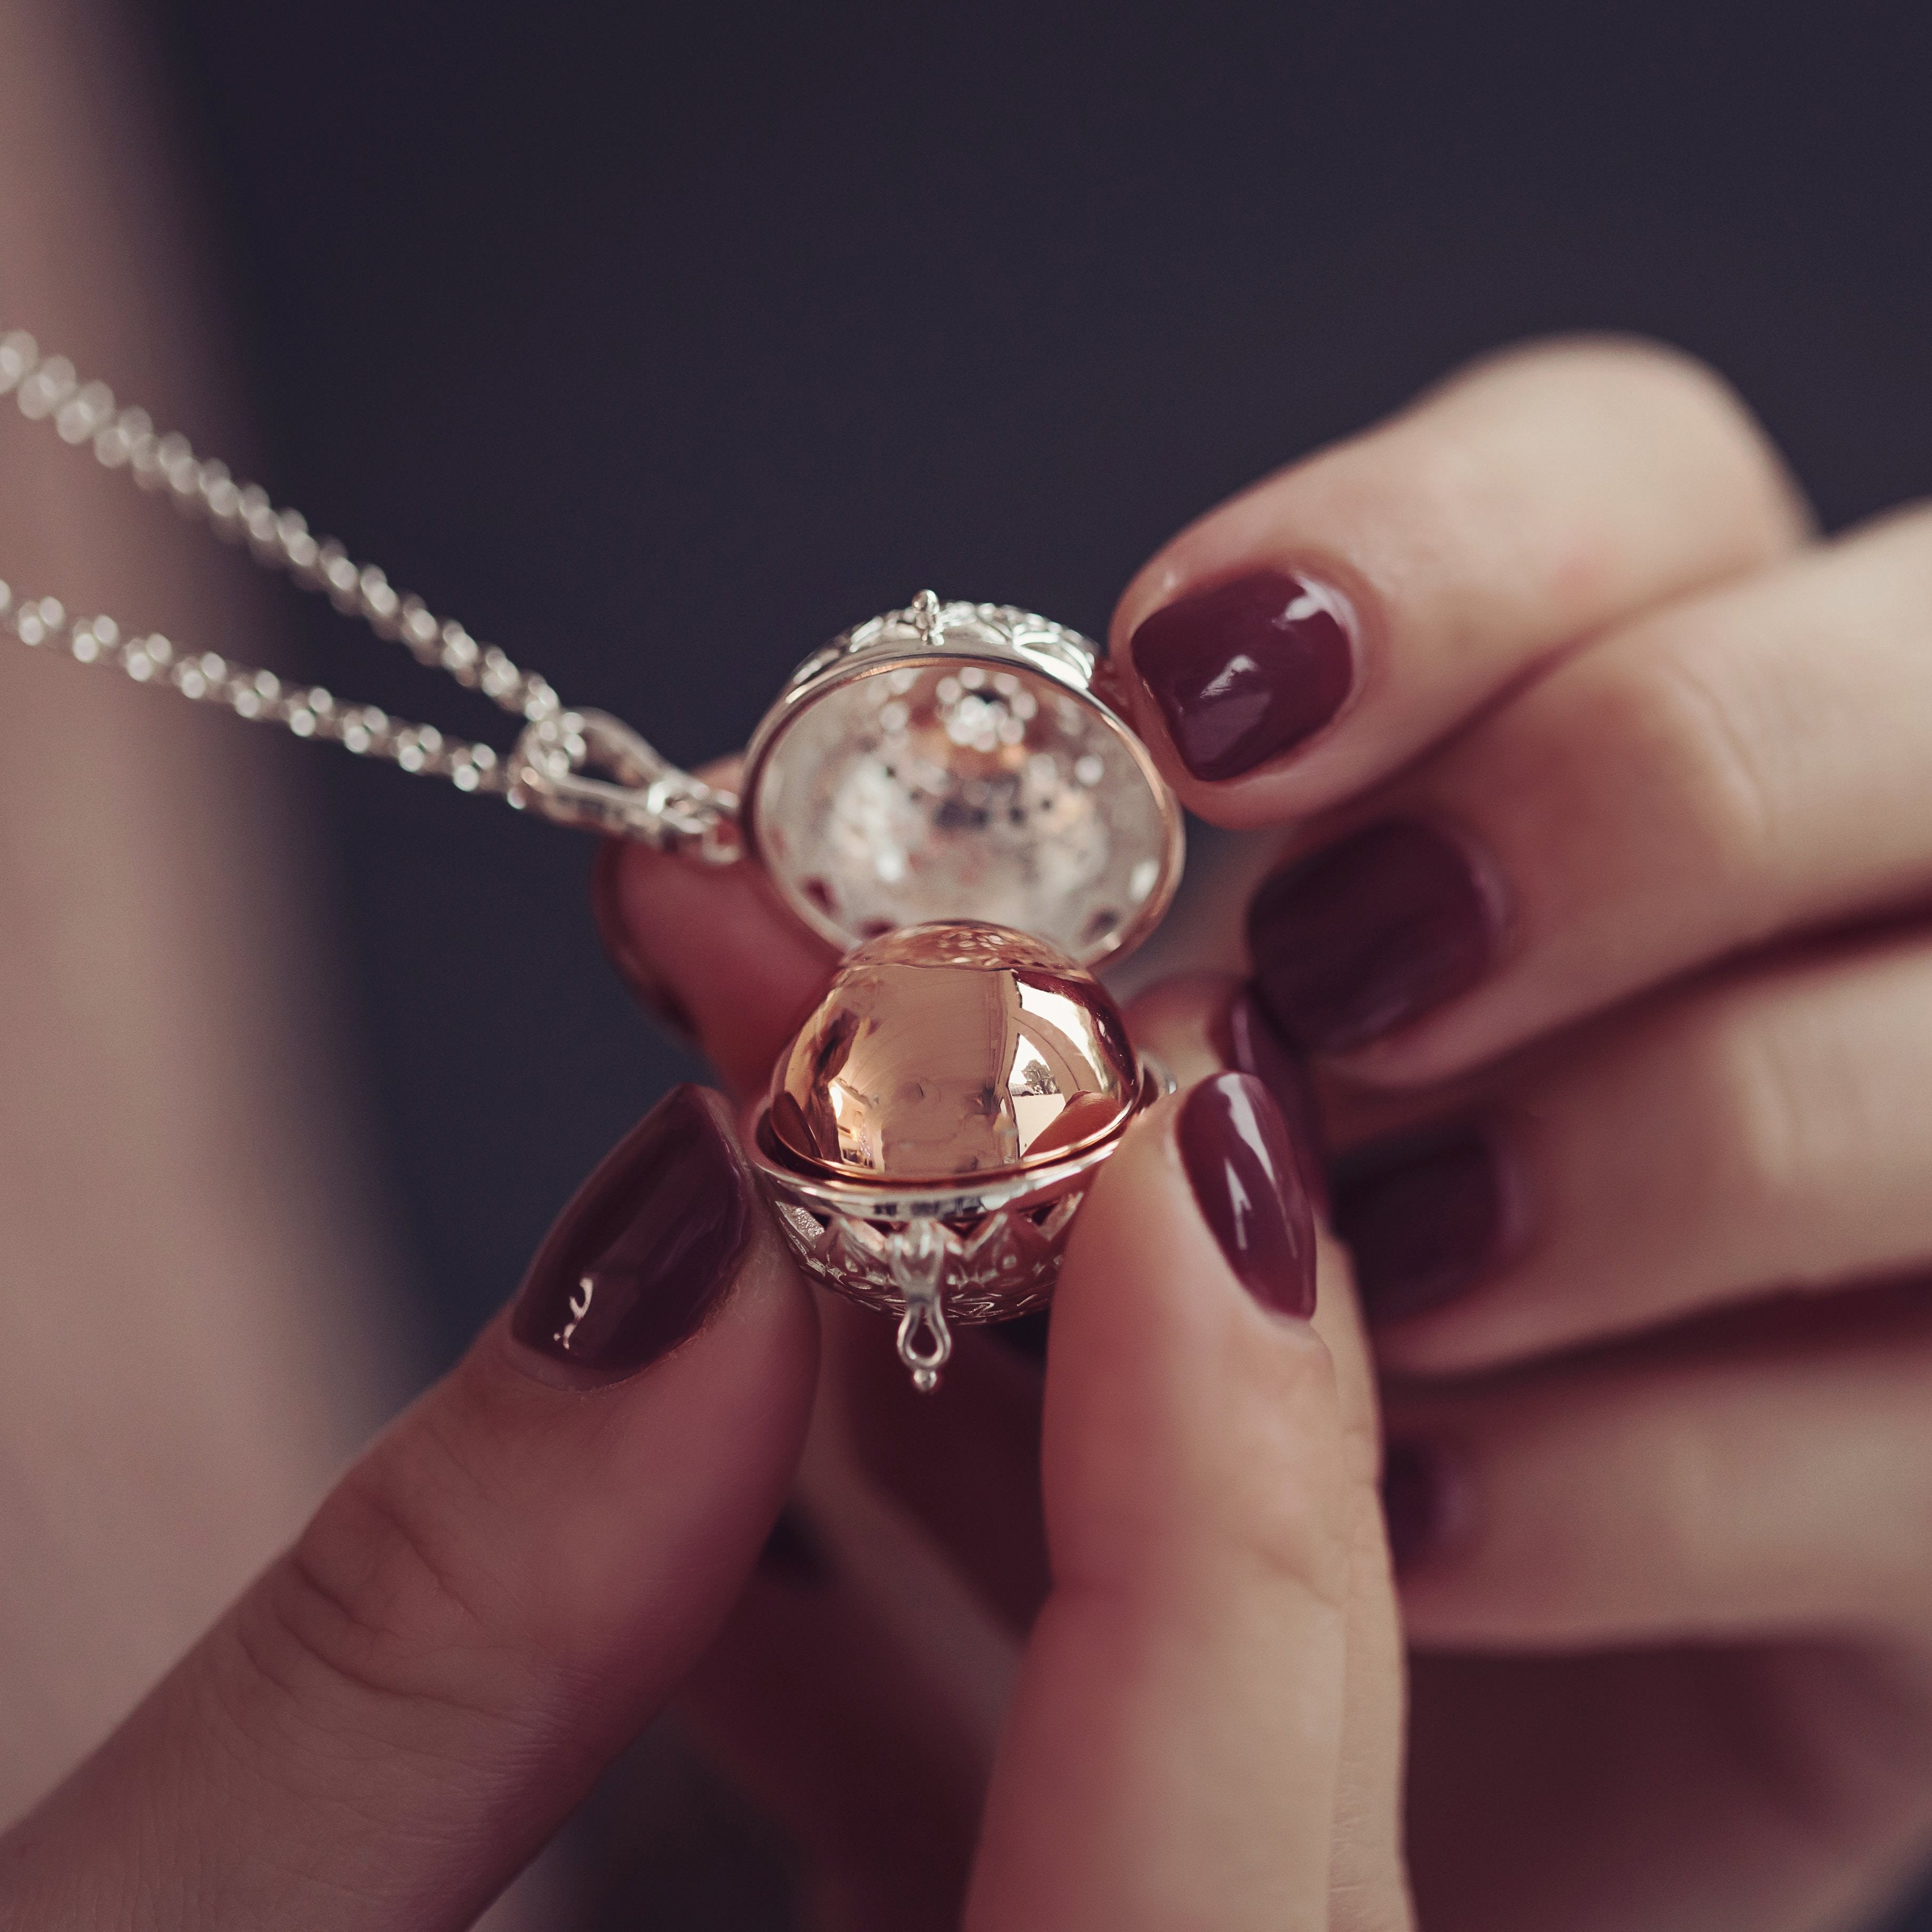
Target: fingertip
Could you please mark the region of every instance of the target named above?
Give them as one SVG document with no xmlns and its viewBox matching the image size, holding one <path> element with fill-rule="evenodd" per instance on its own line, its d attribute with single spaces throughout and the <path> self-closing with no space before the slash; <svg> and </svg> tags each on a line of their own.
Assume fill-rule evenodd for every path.
<svg viewBox="0 0 1932 1932">
<path fill-rule="evenodd" d="M 1115 1494 L 1122 1508 L 1192 1508 L 1227 1482 L 1246 1483 L 1230 1464 L 1250 1460 L 1249 1431 L 1302 1427 L 1297 1414 L 1310 1367 L 1332 1388 L 1333 1364 L 1306 1316 L 1312 1310 L 1315 1249 L 1312 1219 L 1292 1174 L 1280 1174 L 1288 1192 L 1264 1200 L 1276 1179 L 1261 1172 L 1251 1144 L 1230 1150 L 1218 1138 L 1189 1160 L 1188 1102 L 1204 1090 L 1215 1106 L 1216 1082 L 1233 1082 L 1244 1108 L 1267 1107 L 1266 1097 L 1246 1076 L 1222 1075 L 1158 1103 L 1132 1130 L 1107 1164 L 1074 1226 L 1056 1300 L 1048 1365 L 1045 1462 L 1050 1512 L 1056 1496 Z M 1237 1162 L 1267 1218 L 1264 1227 L 1237 1226 L 1228 1162 Z M 1204 1204 L 1195 1173 L 1205 1173 L 1210 1194 Z"/>
<path fill-rule="evenodd" d="M 1252 776 L 1276 772 L 1337 724 L 1360 688 L 1364 653 L 1357 602 L 1334 581 L 1334 572 L 1259 560 L 1220 580 L 1191 588 L 1147 614 L 1132 630 L 1126 647 L 1139 692 L 1136 714 L 1144 724 L 1156 712 L 1166 746 L 1180 766 L 1174 778 L 1208 816 L 1242 810 L 1242 797 L 1223 788 Z"/>
<path fill-rule="evenodd" d="M 1319 1217 L 1325 1220 L 1330 1208 L 1326 1170 L 1327 1150 L 1318 1096 L 1310 1064 L 1276 1027 L 1250 982 L 1231 974 L 1202 972 L 1179 974 L 1148 987 L 1129 1004 L 1125 1015 L 1136 1045 L 1155 1056 L 1181 1086 L 1189 1086 L 1225 1068 L 1255 1076 L 1264 1085 L 1282 1116 L 1299 1174 Z"/>
<path fill-rule="evenodd" d="M 1378 683 L 1387 626 L 1379 590 L 1343 546 L 1324 544 L 1316 532 L 1349 525 L 1348 505 L 1330 506 L 1330 469 L 1318 455 L 1261 479 L 1180 531 L 1128 584 L 1109 626 L 1109 658 L 1132 720 L 1185 807 L 1208 822 L 1234 830 L 1257 830 L 1324 808 L 1346 789 L 1352 776 L 1329 752 L 1330 742 L 1352 736 L 1346 723 Z"/>
<path fill-rule="evenodd" d="M 593 923 L 607 958 L 634 1000 L 682 1042 L 695 1049 L 700 1046 L 698 1022 L 640 940 L 628 907 L 626 878 L 631 854 L 644 849 L 630 840 L 611 836 L 602 841 L 592 865 L 590 892 Z"/>
<path fill-rule="evenodd" d="M 627 840 L 607 845 L 593 873 L 593 905 L 599 932 L 617 972 L 646 1009 L 682 1030 L 700 1046 L 735 1093 L 742 1095 L 762 1088 L 788 1034 L 836 967 L 836 955 L 779 904 L 758 867 L 746 864 L 712 868 Z"/>
<path fill-rule="evenodd" d="M 1222 1250 L 1227 1266 L 1259 1304 L 1280 1314 L 1306 1320 L 1313 1312 L 1316 1294 L 1315 1224 L 1311 1180 L 1279 1108 L 1264 1083 L 1251 1074 L 1228 1070 L 1200 1082 L 1186 1094 L 1172 1130 L 1198 1211 Z"/>
<path fill-rule="evenodd" d="M 486 1503 L 537 1552 L 540 1588 L 554 1588 L 591 1556 L 608 1556 L 630 1582 L 627 1590 L 568 1592 L 566 1608 L 588 1615 L 593 1599 L 615 1611 L 638 1600 L 635 1559 L 653 1536 L 690 1539 L 706 1559 L 686 1580 L 710 1573 L 727 1588 L 751 1562 L 790 1483 L 815 1397 L 820 1343 L 818 1306 L 737 1142 L 728 1102 L 713 1091 L 688 1085 L 673 1090 L 605 1160 L 558 1218 L 514 1301 L 490 1324 L 425 1408 L 444 1409 L 434 1432 L 443 1446 L 465 1443 L 488 1480 L 471 1485 L 471 1507 Z M 613 1544 L 609 1532 L 620 1516 L 633 1531 Z"/>
<path fill-rule="evenodd" d="M 1232 974 L 1202 971 L 1175 974 L 1147 987 L 1128 1003 L 1124 1015 L 1136 1047 L 1155 1056 L 1180 1086 L 1190 1086 L 1228 1064 L 1217 1032 L 1217 1019 L 1237 994 L 1242 982 Z"/>
<path fill-rule="evenodd" d="M 1243 829 L 1313 815 L 1386 777 L 1542 660 L 1648 608 L 1774 560 L 1804 538 L 1808 518 L 1784 464 L 1729 386 L 1696 360 L 1655 343 L 1562 339 L 1521 345 L 1461 370 L 1382 423 L 1302 458 L 1214 508 L 1166 544 L 1126 587 L 1110 627 L 1110 655 L 1132 718 L 1184 803 L 1210 823 Z"/>
</svg>

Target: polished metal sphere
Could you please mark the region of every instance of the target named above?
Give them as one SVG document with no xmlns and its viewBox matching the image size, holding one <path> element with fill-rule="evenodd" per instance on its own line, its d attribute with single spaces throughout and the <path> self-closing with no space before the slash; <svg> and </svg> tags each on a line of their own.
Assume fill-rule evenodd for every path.
<svg viewBox="0 0 1932 1932">
<path fill-rule="evenodd" d="M 1094 977 L 1054 947 L 1017 932 L 975 921 L 942 921 L 902 928 L 862 945 L 848 956 L 828 991 L 778 1060 L 770 1092 L 770 1130 L 783 1152 L 807 1172 L 860 1181 L 943 1184 L 1023 1172 L 1075 1155 L 1116 1133 L 1136 1109 L 1141 1090 L 1138 1063 L 1117 1006 Z"/>
</svg>

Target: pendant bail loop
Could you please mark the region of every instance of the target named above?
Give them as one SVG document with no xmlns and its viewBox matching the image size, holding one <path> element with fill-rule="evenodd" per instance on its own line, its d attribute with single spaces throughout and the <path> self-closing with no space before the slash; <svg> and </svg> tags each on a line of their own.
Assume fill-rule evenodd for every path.
<svg viewBox="0 0 1932 1932">
<path fill-rule="evenodd" d="M 530 724 L 520 736 L 509 762 L 508 799 L 512 805 L 566 826 L 639 840 L 663 851 L 696 857 L 709 865 L 731 864 L 742 856 L 736 795 L 712 787 L 672 764 L 632 728 L 607 712 L 562 712 Z"/>
</svg>

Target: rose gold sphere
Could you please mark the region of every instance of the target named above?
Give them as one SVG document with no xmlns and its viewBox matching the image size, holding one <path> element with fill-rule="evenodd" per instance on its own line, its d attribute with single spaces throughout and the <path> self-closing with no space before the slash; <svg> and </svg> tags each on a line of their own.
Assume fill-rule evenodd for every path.
<svg viewBox="0 0 1932 1932">
<path fill-rule="evenodd" d="M 1040 1166 L 1086 1149 L 1118 1130 L 1134 1109 L 1140 1090 L 1137 1062 L 1117 1007 L 1094 977 L 1051 946 L 1007 928 L 970 920 L 905 927 L 869 942 L 849 955 L 823 1000 L 799 1030 L 773 1072 L 770 1121 L 774 1138 L 792 1158 L 818 1173 L 853 1180 L 942 1183 Z"/>
</svg>

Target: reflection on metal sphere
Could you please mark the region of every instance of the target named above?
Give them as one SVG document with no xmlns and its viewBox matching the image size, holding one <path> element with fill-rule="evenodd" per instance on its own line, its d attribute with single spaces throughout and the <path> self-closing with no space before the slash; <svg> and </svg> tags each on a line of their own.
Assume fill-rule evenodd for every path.
<svg viewBox="0 0 1932 1932">
<path fill-rule="evenodd" d="M 820 1174 L 858 1180 L 941 1183 L 1044 1165 L 1090 1147 L 1118 1130 L 1133 1110 L 1138 1091 L 1137 1062 L 1117 1007 L 1094 977 L 1052 946 L 1010 929 L 970 920 L 904 927 L 853 952 L 774 1070 L 770 1118 L 772 1132 L 790 1157 Z"/>
</svg>

